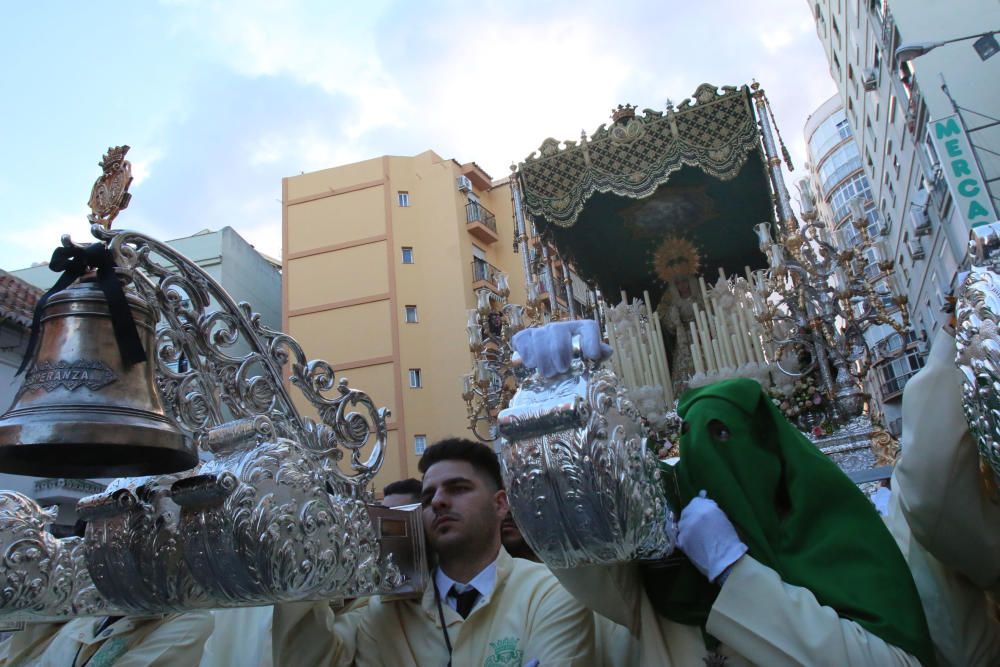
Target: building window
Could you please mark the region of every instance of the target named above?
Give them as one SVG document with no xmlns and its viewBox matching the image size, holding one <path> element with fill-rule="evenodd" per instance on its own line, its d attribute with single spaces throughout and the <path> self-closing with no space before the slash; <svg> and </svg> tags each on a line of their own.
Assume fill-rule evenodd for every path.
<svg viewBox="0 0 1000 667">
<path fill-rule="evenodd" d="M 402 247 L 401 250 L 402 264 L 414 264 L 413 248 L 411 247 Z"/>
<path fill-rule="evenodd" d="M 418 323 L 417 312 L 417 305 L 405 305 L 405 321 L 408 323 Z"/>
<path fill-rule="evenodd" d="M 413 369 L 409 369 L 409 378 L 410 388 L 422 388 L 421 375 L 421 371 L 418 367 Z"/>
<path fill-rule="evenodd" d="M 899 66 L 898 76 L 904 88 L 904 91 L 908 99 L 912 97 L 913 79 L 913 69 L 910 62 L 901 62 Z"/>
<path fill-rule="evenodd" d="M 854 172 L 859 171 L 862 165 L 857 146 L 852 142 L 848 141 L 838 147 L 833 151 L 819 164 L 818 173 L 822 192 L 827 193 L 831 192 L 834 187 Z"/>
<path fill-rule="evenodd" d="M 846 180 L 833 191 L 828 199 L 830 205 L 834 212 L 833 221 L 839 226 L 846 219 L 850 212 L 848 202 L 856 197 L 862 197 L 869 203 L 873 198 L 869 183 L 863 172 L 858 172 Z"/>
<path fill-rule="evenodd" d="M 835 146 L 851 136 L 850 128 L 844 112 L 840 112 L 832 115 L 817 127 L 809 140 L 809 146 L 814 163 L 818 163 L 823 160 L 827 153 Z"/>
<path fill-rule="evenodd" d="M 414 450 L 416 455 L 423 455 L 426 449 L 426 435 L 420 434 L 414 436 Z"/>
<path fill-rule="evenodd" d="M 398 191 L 397 195 L 398 197 L 398 203 L 400 207 L 409 207 L 409 195 L 408 191 Z"/>
<path fill-rule="evenodd" d="M 924 360 L 917 350 L 911 350 L 901 356 L 879 367 L 881 385 L 880 389 L 884 399 L 901 395 L 908 379 L 917 373 L 923 366 Z"/>
</svg>

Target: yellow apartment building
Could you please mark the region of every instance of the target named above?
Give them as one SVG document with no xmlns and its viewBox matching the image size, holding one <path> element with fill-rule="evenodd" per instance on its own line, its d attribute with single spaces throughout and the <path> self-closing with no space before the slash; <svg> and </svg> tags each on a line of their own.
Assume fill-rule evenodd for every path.
<svg viewBox="0 0 1000 667">
<path fill-rule="evenodd" d="M 461 378 L 472 369 L 466 329 L 467 310 L 476 307 L 478 290 L 497 292 L 497 272 L 508 274 L 511 302 L 524 304 L 526 294 L 521 259 L 514 251 L 515 227 L 509 181 L 495 181 L 475 163 L 461 164 L 428 151 L 412 157 L 386 156 L 283 179 L 283 329 L 299 341 L 311 359 L 325 359 L 354 387 L 367 392 L 379 406 L 390 408 L 388 450 L 375 489 L 397 479 L 418 475 L 417 463 L 424 447 L 445 436 L 469 436 L 465 404 L 461 397 Z M 315 414 L 305 401 L 299 402 L 302 411 Z"/>
</svg>

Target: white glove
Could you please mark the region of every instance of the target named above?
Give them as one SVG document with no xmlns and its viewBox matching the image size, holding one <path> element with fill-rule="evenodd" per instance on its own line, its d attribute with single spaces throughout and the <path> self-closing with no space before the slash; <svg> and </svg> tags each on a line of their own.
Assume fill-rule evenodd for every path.
<svg viewBox="0 0 1000 667">
<path fill-rule="evenodd" d="M 593 320 L 570 320 L 551 323 L 541 327 L 524 329 L 513 336 L 512 344 L 527 367 L 537 369 L 542 376 L 549 377 L 563 373 L 569 369 L 572 359 L 572 340 L 574 335 L 579 335 L 581 339 L 581 352 L 585 358 L 596 361 L 601 361 L 611 356 L 612 348 L 601 341 L 601 334 L 597 322 Z"/>
<path fill-rule="evenodd" d="M 677 544 L 701 573 L 713 583 L 748 550 L 747 546 L 740 540 L 733 525 L 715 501 L 707 498 L 704 490 L 682 510 L 679 523 Z"/>
</svg>

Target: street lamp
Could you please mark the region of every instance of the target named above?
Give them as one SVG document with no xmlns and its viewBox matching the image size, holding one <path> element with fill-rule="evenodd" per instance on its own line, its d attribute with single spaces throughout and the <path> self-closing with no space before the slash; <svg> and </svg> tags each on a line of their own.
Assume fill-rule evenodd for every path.
<svg viewBox="0 0 1000 667">
<path fill-rule="evenodd" d="M 922 42 L 900 45 L 895 52 L 895 57 L 898 63 L 907 62 L 919 57 L 940 46 L 956 42 L 972 39 L 976 40 L 973 45 L 981 60 L 985 61 L 1000 51 L 1000 45 L 994 35 L 999 34 L 1000 30 L 998 30 L 945 40 L 932 42 Z"/>
</svg>

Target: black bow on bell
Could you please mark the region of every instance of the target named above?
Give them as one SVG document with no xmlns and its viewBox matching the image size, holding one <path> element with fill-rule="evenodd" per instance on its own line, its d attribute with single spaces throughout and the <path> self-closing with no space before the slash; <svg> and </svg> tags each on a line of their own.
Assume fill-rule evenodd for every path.
<svg viewBox="0 0 1000 667">
<path fill-rule="evenodd" d="M 116 273 L 113 255 L 103 243 L 96 243 L 86 246 L 67 245 L 56 248 L 49 263 L 49 269 L 63 273 L 52 287 L 38 301 L 35 308 L 27 349 L 16 375 L 23 373 L 33 357 L 38 337 L 41 317 L 45 304 L 52 295 L 68 287 L 90 270 L 96 269 L 98 285 L 104 294 L 107 301 L 114 334 L 123 362 L 127 365 L 146 361 L 146 355 L 124 292 Z"/>
</svg>

